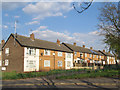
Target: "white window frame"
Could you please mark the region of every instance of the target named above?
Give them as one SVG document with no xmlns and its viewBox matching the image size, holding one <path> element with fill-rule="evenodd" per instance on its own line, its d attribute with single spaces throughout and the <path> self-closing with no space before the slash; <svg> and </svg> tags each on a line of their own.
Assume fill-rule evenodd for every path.
<svg viewBox="0 0 120 90">
<path fill-rule="evenodd" d="M 77 54 L 77 52 L 74 52 L 75 57 Z"/>
<path fill-rule="evenodd" d="M 50 55 L 50 50 L 44 50 L 44 56 L 45 55 Z M 47 51 L 48 54 L 45 53 Z"/>
<path fill-rule="evenodd" d="M 96 55 L 96 58 L 98 58 L 98 55 Z"/>
<path fill-rule="evenodd" d="M 57 65 L 58 67 L 62 67 L 63 63 L 62 65 L 63 62 L 60 60 L 59 60 Z M 60 61 L 60 65 L 59 63 Z"/>
<path fill-rule="evenodd" d="M 0 60 L 0 66 L 2 66 L 2 60 Z"/>
<path fill-rule="evenodd" d="M 0 50 L 0 55 L 1 57 L 2 53 Z"/>
<path fill-rule="evenodd" d="M 5 54 L 9 54 L 9 48 L 6 48 L 5 50 Z"/>
<path fill-rule="evenodd" d="M 8 66 L 9 64 L 9 60 L 7 58 L 5 61 L 5 66 Z"/>
<path fill-rule="evenodd" d="M 85 57 L 87 57 L 87 53 L 85 53 Z"/>
<path fill-rule="evenodd" d="M 50 67 L 50 60 L 44 60 L 44 67 Z M 47 61 L 48 65 L 46 65 L 46 63 Z"/>
<path fill-rule="evenodd" d="M 62 56 L 62 52 L 58 52 L 58 56 Z"/>
<path fill-rule="evenodd" d="M 92 57 L 92 54 L 89 54 L 90 57 Z"/>
<path fill-rule="evenodd" d="M 34 48 L 27 48 L 27 54 L 30 55 L 36 55 L 36 49 Z M 31 52 L 31 53 L 28 52 L 32 51 Z"/>
<path fill-rule="evenodd" d="M 71 53 L 68 53 L 67 56 L 67 58 L 71 58 Z"/>
</svg>

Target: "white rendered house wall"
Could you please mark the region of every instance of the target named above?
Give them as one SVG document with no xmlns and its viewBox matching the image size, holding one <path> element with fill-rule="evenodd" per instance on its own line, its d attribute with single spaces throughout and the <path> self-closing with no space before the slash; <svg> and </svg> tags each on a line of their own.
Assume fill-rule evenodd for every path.
<svg viewBox="0 0 120 90">
<path fill-rule="evenodd" d="M 71 53 L 65 53 L 65 69 L 71 69 L 73 66 L 73 54 Z"/>
<path fill-rule="evenodd" d="M 24 72 L 31 71 L 39 71 L 39 49 L 35 49 L 35 54 L 33 55 L 29 55 L 28 52 L 28 48 L 26 46 L 24 49 Z"/>
</svg>

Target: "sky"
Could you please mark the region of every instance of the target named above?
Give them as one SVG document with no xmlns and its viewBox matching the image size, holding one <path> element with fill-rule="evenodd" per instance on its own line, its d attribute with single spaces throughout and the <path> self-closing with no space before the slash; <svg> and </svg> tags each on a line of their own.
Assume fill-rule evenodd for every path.
<svg viewBox="0 0 120 90">
<path fill-rule="evenodd" d="M 105 45 L 102 40 L 103 40 L 103 36 L 99 36 L 98 33 L 99 31 L 97 25 L 97 24 L 101 23 L 98 20 L 98 19 L 100 12 L 98 9 L 99 8 L 103 5 L 102 4 L 101 2 L 93 2 L 89 9 L 80 14 L 76 12 L 72 6 L 73 2 L 3 2 L 2 5 L 2 39 L 7 40 L 7 39 L 11 33 L 14 33 L 14 27 L 15 19 L 17 22 L 17 26 L 16 31 L 17 29 L 17 34 L 27 36 L 29 37 L 31 33 L 34 33 L 36 38 L 49 41 L 56 42 L 58 38 L 61 42 L 63 42 L 73 44 L 75 41 L 79 47 L 80 46 L 84 45 L 88 48 L 93 47 L 93 49 L 100 50 L 101 50 L 105 49 Z M 80 3 L 75 3 L 76 7 L 78 7 Z"/>
</svg>

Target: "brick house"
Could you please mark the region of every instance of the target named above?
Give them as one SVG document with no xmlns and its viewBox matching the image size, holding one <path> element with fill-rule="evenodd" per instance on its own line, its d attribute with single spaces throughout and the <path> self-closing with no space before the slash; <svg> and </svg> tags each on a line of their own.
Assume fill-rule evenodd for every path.
<svg viewBox="0 0 120 90">
<path fill-rule="evenodd" d="M 100 51 L 104 56 L 105 64 L 116 64 L 115 59 L 115 57 L 109 52 L 105 52 L 105 50 L 101 51 L 99 49 L 99 53 Z"/>
<path fill-rule="evenodd" d="M 1 70 L 2 62 L 2 44 L 0 44 L 0 68 Z"/>
<path fill-rule="evenodd" d="M 43 40 L 37 39 L 34 38 L 34 34 L 33 33 L 29 36 L 31 37 L 27 37 L 15 34 L 11 34 L 3 46 L 3 50 L 2 55 L 3 55 L 2 62 L 4 62 L 2 66 L 5 69 L 3 70 L 9 72 L 14 71 L 21 72 L 38 71 L 47 71 L 55 69 L 69 69 L 73 67 L 73 62 L 72 57 L 73 59 L 72 51 L 66 47 L 62 44 L 61 45 L 59 40 L 58 39 L 56 43 Z"/>
<path fill-rule="evenodd" d="M 86 49 L 84 44 L 83 47 L 77 46 L 76 47 L 76 43 L 75 42 L 72 46 L 72 44 L 62 43 L 63 44 L 67 47 L 72 51 L 73 51 L 73 58 L 74 66 L 91 66 L 101 64 L 103 64 L 105 60 L 104 59 L 104 55 L 100 52 L 96 50 L 93 50 L 93 49 L 91 46 L 89 50 L 87 47 Z M 81 63 L 83 64 L 80 64 Z"/>
</svg>

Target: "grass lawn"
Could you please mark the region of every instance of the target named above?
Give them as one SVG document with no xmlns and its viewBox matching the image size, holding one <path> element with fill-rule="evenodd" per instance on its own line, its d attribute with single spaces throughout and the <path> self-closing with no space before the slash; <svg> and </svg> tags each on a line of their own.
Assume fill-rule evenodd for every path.
<svg viewBox="0 0 120 90">
<path fill-rule="evenodd" d="M 90 78 L 103 77 L 119 77 L 120 73 L 120 71 L 118 70 L 96 70 L 94 71 L 88 71 L 87 73 L 77 74 L 70 75 L 66 76 L 61 76 L 55 78 L 57 79 L 75 79 L 86 78 Z"/>
<path fill-rule="evenodd" d="M 2 72 L 2 78 L 3 80 L 12 79 L 21 79 L 30 78 L 37 77 L 46 76 L 54 74 L 68 73 L 78 72 L 85 71 L 86 72 L 91 70 L 89 69 L 72 69 L 70 70 L 52 70 L 48 72 L 36 72 L 22 73 L 16 73 L 15 71 L 11 72 Z"/>
<path fill-rule="evenodd" d="M 111 67 L 113 68 L 109 68 L 112 66 L 105 66 L 105 68 L 100 70 L 83 69 L 79 69 L 63 70 L 52 70 L 48 72 L 37 72 L 21 73 L 16 73 L 15 71 L 13 72 L 2 72 L 2 78 L 3 80 L 12 79 L 23 79 L 28 78 L 39 77 L 44 76 L 55 75 L 55 78 L 58 79 L 75 79 L 84 78 L 88 78 L 103 77 L 116 77 L 120 76 L 120 68 L 116 68 L 118 69 Z M 76 72 L 80 72 L 78 73 L 76 75 Z M 82 72 L 84 73 L 81 73 Z M 57 76 L 58 75 L 60 76 Z"/>
</svg>

